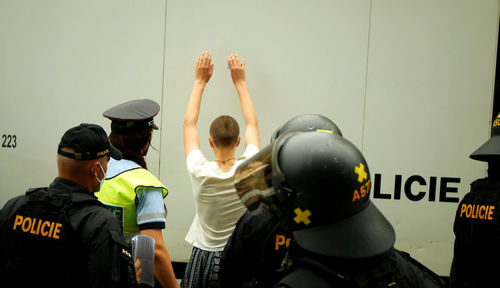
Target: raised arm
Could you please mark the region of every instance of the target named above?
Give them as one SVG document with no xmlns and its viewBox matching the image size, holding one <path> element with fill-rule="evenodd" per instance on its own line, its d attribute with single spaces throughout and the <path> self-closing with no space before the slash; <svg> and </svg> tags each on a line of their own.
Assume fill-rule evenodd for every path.
<svg viewBox="0 0 500 288">
<path fill-rule="evenodd" d="M 186 111 L 183 125 L 184 129 L 184 148 L 186 157 L 194 150 L 199 149 L 200 145 L 198 132 L 196 127 L 199 115 L 202 95 L 206 85 L 212 76 L 214 65 L 210 63 L 212 55 L 206 51 L 205 51 L 197 58 L 195 72 L 195 79 L 193 87 Z"/>
<path fill-rule="evenodd" d="M 227 57 L 228 61 L 228 65 L 231 72 L 231 76 L 239 97 L 240 103 L 246 126 L 245 131 L 245 145 L 253 145 L 260 149 L 260 141 L 258 124 L 256 111 L 251 98 L 245 79 L 245 61 L 244 59 L 240 62 L 238 55 L 232 54 Z"/>
</svg>

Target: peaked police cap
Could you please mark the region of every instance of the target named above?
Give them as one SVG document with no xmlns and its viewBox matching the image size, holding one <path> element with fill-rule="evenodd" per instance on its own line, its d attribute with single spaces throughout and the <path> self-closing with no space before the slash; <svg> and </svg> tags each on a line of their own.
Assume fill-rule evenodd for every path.
<svg viewBox="0 0 500 288">
<path fill-rule="evenodd" d="M 130 134 L 141 130 L 150 128 L 158 131 L 158 127 L 154 123 L 153 117 L 159 113 L 160 105 L 155 101 L 147 99 L 137 99 L 139 100 L 134 100 L 123 103 L 108 109 L 109 110 L 104 111 L 103 116 L 111 120 L 112 120 L 111 127 L 112 132 L 119 135 L 126 134 Z"/>
</svg>

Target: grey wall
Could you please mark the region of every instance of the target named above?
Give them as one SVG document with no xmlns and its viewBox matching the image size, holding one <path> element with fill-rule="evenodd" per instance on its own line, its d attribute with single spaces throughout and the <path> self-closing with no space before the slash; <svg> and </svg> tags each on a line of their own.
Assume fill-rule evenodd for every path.
<svg viewBox="0 0 500 288">
<path fill-rule="evenodd" d="M 410 201 L 403 195 L 401 200 L 379 200 L 375 201 L 396 228 L 398 247 L 408 251 L 444 276 L 449 274 L 454 237 L 452 229 L 457 203 L 438 202 L 442 177 L 460 178 L 460 184 L 448 185 L 459 189 L 457 193 L 447 193 L 451 197 L 461 197 L 467 192 L 472 181 L 485 175 L 485 165 L 467 157 L 489 137 L 495 65 L 498 21 L 498 1 L 486 1 L 479 3 L 472 1 L 373 1 L 371 17 L 367 83 L 365 123 L 363 134 L 363 150 L 373 170 L 382 175 L 382 190 L 389 195 L 394 189 L 394 175 L 399 174 L 405 179 L 413 175 L 418 175 L 425 179 L 426 185 L 413 182 L 412 189 L 414 194 L 422 191 L 426 193 L 425 198 L 419 201 Z M 433 176 L 438 178 L 436 185 L 436 201 L 429 201 L 430 180 Z"/>
<path fill-rule="evenodd" d="M 0 134 L 17 136 L 16 148 L 0 147 L 0 204 L 30 187 L 47 185 L 56 174 L 55 155 L 57 143 L 65 130 L 82 122 L 95 122 L 109 130 L 109 122 L 101 116 L 102 111 L 118 103 L 135 98 L 150 98 L 162 104 L 161 114 L 156 121 L 162 128 L 154 137 L 153 144 L 159 151 L 150 151 L 148 162 L 151 169 L 171 190 L 165 201 L 168 210 L 167 227 L 164 231 L 165 242 L 174 261 L 187 261 L 191 248 L 183 240 L 194 215 L 194 206 L 185 167 L 182 139 L 182 121 L 193 81 L 195 59 L 204 49 L 212 52 L 215 71 L 204 95 L 198 127 L 202 146 L 207 156 L 213 158 L 207 142 L 209 123 L 219 114 L 230 114 L 243 123 L 240 108 L 225 60 L 230 53 L 237 53 L 247 60 L 247 82 L 257 110 L 263 144 L 267 143 L 273 130 L 292 116 L 303 113 L 319 113 L 331 118 L 341 127 L 343 134 L 362 150 L 370 165 L 373 180 L 378 173 L 382 180 L 381 193 L 392 194 L 396 175 L 401 175 L 403 183 L 414 174 L 426 180 L 425 184 L 416 182 L 411 185 L 412 193 L 427 192 L 423 200 L 411 201 L 403 194 L 400 200 L 378 198 L 373 200 L 394 225 L 397 233 L 397 246 L 408 251 L 439 274 L 447 276 L 451 260 L 453 240 L 452 224 L 457 202 L 428 201 L 431 178 L 436 177 L 438 199 L 441 178 L 448 177 L 461 180 L 448 186 L 457 189 L 447 195 L 460 198 L 467 192 L 470 181 L 485 175 L 485 165 L 468 159 L 468 155 L 488 138 L 492 105 L 498 22 L 498 0 L 470 1 L 441 0 L 437 1 L 356 0 L 352 1 L 250 1 L 139 0 L 69 1 L 0 0 Z"/>
<path fill-rule="evenodd" d="M 185 110 L 194 79 L 194 62 L 204 49 L 213 53 L 214 71 L 203 98 L 198 127 L 202 149 L 209 158 L 214 159 L 207 140 L 209 125 L 213 119 L 222 114 L 230 114 L 243 124 L 238 97 L 232 84 L 225 57 L 231 53 L 237 53 L 246 59 L 247 83 L 255 104 L 261 130 L 261 143 L 266 144 L 275 128 L 293 116 L 302 113 L 320 113 L 335 120 L 347 137 L 361 146 L 368 46 L 370 2 L 364 1 L 252 1 L 169 1 L 167 7 L 167 29 L 164 108 L 163 121 L 162 157 L 159 171 L 173 193 L 166 200 L 176 204 L 169 206 L 167 242 L 177 243 L 177 239 L 183 239 L 194 215 L 193 198 L 185 167 L 182 137 L 182 126 Z M 183 241 L 187 254 L 191 249 Z M 176 219 L 173 215 L 181 215 Z"/>
</svg>

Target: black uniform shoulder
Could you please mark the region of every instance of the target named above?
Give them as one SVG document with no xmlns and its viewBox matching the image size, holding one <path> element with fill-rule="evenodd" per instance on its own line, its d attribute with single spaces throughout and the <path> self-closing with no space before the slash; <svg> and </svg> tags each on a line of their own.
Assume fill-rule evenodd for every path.
<svg viewBox="0 0 500 288">
<path fill-rule="evenodd" d="M 17 196 L 13 198 L 12 198 L 6 202 L 0 211 L 0 222 L 8 222 L 13 215 L 20 206 L 28 200 L 28 196 L 34 192 L 37 192 L 46 193 L 47 189 L 47 187 L 40 187 L 38 188 L 34 188 L 28 189 L 25 193 L 25 194 Z"/>
<path fill-rule="evenodd" d="M 77 232 L 76 235 L 80 241 L 89 245 L 93 245 L 101 241 L 110 241 L 111 238 L 110 231 L 114 231 L 118 234 L 122 234 L 121 224 L 115 216 L 105 208 L 104 204 L 99 201 L 95 195 L 84 187 L 77 183 L 67 179 L 57 177 L 49 186 L 47 190 L 49 194 L 68 199 L 71 203 L 67 209 L 67 214 L 73 230 Z"/>
<path fill-rule="evenodd" d="M 494 202 L 500 200 L 500 180 L 496 180 L 488 178 L 482 178 L 478 179 L 471 183 L 470 187 L 471 187 L 469 192 L 465 194 L 460 203 L 458 208 L 460 209 L 460 204 L 464 203 L 485 202 Z"/>
<path fill-rule="evenodd" d="M 25 195 L 21 195 L 7 201 L 0 211 L 0 234 L 3 231 L 5 226 L 9 221 L 12 216 L 19 206 L 21 206 L 25 199 Z"/>
<path fill-rule="evenodd" d="M 399 287 L 426 287 L 430 288 L 437 287 L 445 287 L 445 283 L 438 275 L 421 263 L 415 259 L 409 254 L 403 251 L 395 249 L 391 253 L 396 261 L 398 276 Z"/>
<path fill-rule="evenodd" d="M 237 287 L 251 283 L 274 283 L 279 279 L 274 279 L 274 276 L 281 277 L 274 272 L 279 268 L 286 252 L 285 243 L 286 243 L 285 236 L 281 236 L 279 244 L 284 247 L 281 250 L 275 249 L 276 243 L 276 234 L 279 224 L 270 211 L 266 211 L 263 213 L 255 216 L 247 211 L 237 222 L 235 229 L 223 251 L 221 257 L 221 267 L 220 278 L 221 287 Z"/>
<path fill-rule="evenodd" d="M 72 193 L 73 204 L 69 212 L 72 225 L 79 232 L 77 236 L 89 251 L 91 260 L 99 269 L 89 274 L 90 283 L 101 283 L 103 279 L 107 279 L 108 287 L 136 287 L 134 266 L 129 245 L 125 241 L 120 223 L 116 217 L 109 211 L 105 207 L 102 203 L 98 201 L 91 195 Z"/>
<path fill-rule="evenodd" d="M 96 199 L 88 195 L 78 193 L 74 193 L 72 196 L 72 205 L 68 212 L 70 217 L 71 224 L 76 231 L 81 231 L 81 236 L 84 240 L 88 240 L 91 238 L 97 238 L 101 239 L 111 237 L 108 231 L 113 231 L 119 234 L 122 234 L 122 229 L 119 221 L 110 211 L 106 209 L 104 205 Z"/>
<path fill-rule="evenodd" d="M 471 183 L 471 186 L 472 190 L 475 188 L 484 190 L 485 189 L 491 190 L 496 189 L 500 189 L 500 180 L 487 177 L 485 178 L 483 178 L 477 179 Z"/>
<path fill-rule="evenodd" d="M 259 215 L 254 216 L 247 211 L 240 218 L 236 224 L 235 228 L 226 246 L 224 254 L 229 253 L 229 250 L 239 250 L 243 249 L 243 246 L 250 245 L 261 246 L 266 237 L 274 230 L 278 222 L 273 218 L 271 213 L 267 211 Z M 254 253 L 257 251 L 249 251 L 248 252 Z M 246 247 L 244 251 L 247 251 Z"/>
<path fill-rule="evenodd" d="M 475 180 L 471 185 L 471 191 L 464 196 L 457 207 L 455 216 L 454 229 L 455 235 L 464 241 L 469 242 L 476 238 L 488 240 L 488 234 L 492 233 L 497 235 L 500 230 L 500 213 L 498 207 L 500 204 L 500 181 L 487 178 Z"/>
<path fill-rule="evenodd" d="M 242 234 L 241 236 L 246 239 L 250 239 L 255 240 L 261 237 L 264 237 L 275 230 L 279 222 L 275 218 L 269 210 L 261 214 L 255 216 L 248 212 L 245 213 L 242 218 L 240 224 L 240 231 Z"/>
<path fill-rule="evenodd" d="M 25 198 L 25 195 L 19 195 L 7 201 L 0 211 L 2 211 L 2 215 L 6 215 L 11 212 L 14 211 L 22 204 Z"/>
<path fill-rule="evenodd" d="M 278 283 L 275 287 L 401 287 L 405 288 L 416 287 L 436 288 L 445 287 L 445 283 L 441 280 L 439 276 L 413 258 L 407 253 L 393 249 L 385 253 L 374 257 L 359 259 L 338 259 L 317 255 L 309 254 L 296 258 L 293 270 Z"/>
</svg>

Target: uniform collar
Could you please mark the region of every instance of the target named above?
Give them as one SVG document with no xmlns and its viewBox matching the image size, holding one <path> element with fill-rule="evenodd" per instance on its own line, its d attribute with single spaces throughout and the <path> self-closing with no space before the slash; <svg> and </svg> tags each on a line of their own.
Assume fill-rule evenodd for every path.
<svg viewBox="0 0 500 288">
<path fill-rule="evenodd" d="M 487 177 L 485 178 L 478 179 L 471 183 L 471 187 L 472 186 L 476 189 L 484 189 L 488 190 L 495 189 L 499 189 L 500 187 L 500 179 L 492 179 Z"/>
<path fill-rule="evenodd" d="M 67 179 L 59 177 L 56 177 L 54 181 L 49 185 L 48 190 L 54 193 L 70 194 L 74 197 L 81 198 L 84 194 L 86 199 L 97 199 L 97 197 L 91 192 L 88 189 L 77 183 Z"/>
</svg>

